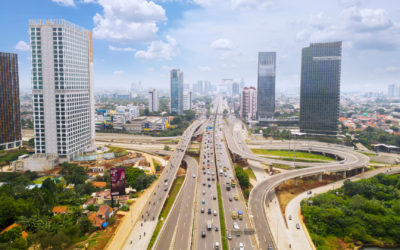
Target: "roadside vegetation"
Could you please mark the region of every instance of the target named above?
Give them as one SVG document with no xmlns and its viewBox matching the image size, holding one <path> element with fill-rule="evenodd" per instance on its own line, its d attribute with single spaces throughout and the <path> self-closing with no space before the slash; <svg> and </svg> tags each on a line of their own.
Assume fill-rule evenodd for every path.
<svg viewBox="0 0 400 250">
<path fill-rule="evenodd" d="M 255 154 L 271 155 L 276 156 L 287 157 L 291 157 L 286 159 L 292 159 L 293 161 L 294 156 L 294 152 L 291 150 L 290 152 L 285 150 L 280 150 L 282 151 L 276 150 L 275 150 L 255 149 L 251 149 L 251 151 Z M 302 158 L 318 160 L 323 160 L 336 161 L 336 159 L 331 157 L 318 154 L 305 152 L 301 151 L 296 151 L 296 161 L 298 157 L 299 158 Z"/>
<path fill-rule="evenodd" d="M 368 179 L 364 179 L 354 182 L 346 180 L 342 188 L 318 195 L 310 199 L 314 204 L 310 206 L 303 200 L 301 210 L 305 220 L 307 228 L 313 241 L 316 242 L 317 249 L 325 250 L 338 249 L 340 245 L 344 243 L 350 248 L 354 248 L 354 245 L 371 244 L 382 246 L 393 246 L 400 243 L 400 199 L 399 195 L 400 181 L 400 175 L 396 175 L 388 176 L 382 173 Z"/>
<path fill-rule="evenodd" d="M 222 241 L 223 250 L 228 250 L 227 237 L 226 233 L 225 235 L 226 229 L 223 206 L 222 197 L 220 187 L 220 185 L 218 181 L 217 183 L 218 201 L 219 205 L 219 209 L 220 221 L 221 229 L 220 229 Z"/>
<path fill-rule="evenodd" d="M 149 250 L 151 250 L 154 245 L 157 238 L 163 225 L 164 224 L 169 213 L 176 199 L 180 189 L 183 184 L 185 177 L 186 176 L 180 176 L 175 179 L 175 180 L 171 188 L 170 194 L 169 195 L 163 207 L 159 216 L 158 222 L 153 234 L 150 240 L 150 242 L 147 248 Z"/>
<path fill-rule="evenodd" d="M 223 118 L 223 119 L 227 125 L 228 127 L 229 125 L 229 124 L 226 118 Z"/>
</svg>

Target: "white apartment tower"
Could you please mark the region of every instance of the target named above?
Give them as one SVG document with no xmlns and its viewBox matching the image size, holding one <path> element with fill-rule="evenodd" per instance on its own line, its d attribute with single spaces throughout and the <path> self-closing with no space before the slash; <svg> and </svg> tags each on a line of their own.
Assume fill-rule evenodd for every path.
<svg viewBox="0 0 400 250">
<path fill-rule="evenodd" d="M 74 157 L 84 153 L 85 149 L 95 145 L 94 98 L 93 55 L 92 32 L 64 20 L 30 20 L 31 68 L 31 75 L 33 94 L 33 100 L 35 149 L 36 153 L 58 154 L 61 159 L 72 161 Z"/>
<path fill-rule="evenodd" d="M 149 112 L 155 112 L 159 111 L 159 94 L 158 90 L 154 88 L 151 88 L 149 89 L 148 98 Z"/>
<path fill-rule="evenodd" d="M 192 106 L 191 108 L 192 99 L 192 95 L 191 91 L 188 91 L 183 93 L 183 110 L 191 110 Z"/>
<path fill-rule="evenodd" d="M 257 92 L 256 88 L 252 87 L 244 87 L 241 93 L 240 104 L 241 107 L 240 114 L 242 117 L 245 116 L 247 120 L 254 119 L 256 119 L 257 109 Z"/>
</svg>

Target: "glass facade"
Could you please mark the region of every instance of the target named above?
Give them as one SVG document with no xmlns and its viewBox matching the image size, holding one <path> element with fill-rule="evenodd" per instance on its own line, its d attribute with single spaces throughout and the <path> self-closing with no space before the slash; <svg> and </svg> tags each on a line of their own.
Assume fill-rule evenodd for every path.
<svg viewBox="0 0 400 250">
<path fill-rule="evenodd" d="M 178 69 L 173 69 L 172 71 L 171 69 L 170 82 L 170 113 L 181 114 L 183 114 L 183 72 L 182 72 Z"/>
<path fill-rule="evenodd" d="M 258 63 L 258 72 L 257 101 L 257 117 L 259 121 L 264 121 L 273 120 L 275 109 L 275 90 L 276 56 L 276 52 L 259 52 Z"/>
<path fill-rule="evenodd" d="M 0 150 L 17 147 L 20 145 L 22 138 L 21 131 L 20 112 L 19 89 L 18 57 L 17 54 L 0 52 L 0 123 Z"/>
<path fill-rule="evenodd" d="M 333 135 L 337 134 L 338 126 L 341 70 L 342 41 L 329 43 L 313 43 L 308 47 L 302 49 L 301 83 L 300 98 L 300 128 L 301 132 L 313 134 Z"/>
</svg>

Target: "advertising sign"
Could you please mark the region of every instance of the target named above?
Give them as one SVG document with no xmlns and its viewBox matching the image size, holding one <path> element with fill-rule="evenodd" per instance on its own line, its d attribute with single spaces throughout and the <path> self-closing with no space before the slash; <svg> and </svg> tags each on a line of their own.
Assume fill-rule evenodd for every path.
<svg viewBox="0 0 400 250">
<path fill-rule="evenodd" d="M 113 168 L 111 169 L 110 170 L 110 175 L 111 189 L 111 193 L 113 196 L 116 195 L 125 195 L 125 168 Z"/>
</svg>

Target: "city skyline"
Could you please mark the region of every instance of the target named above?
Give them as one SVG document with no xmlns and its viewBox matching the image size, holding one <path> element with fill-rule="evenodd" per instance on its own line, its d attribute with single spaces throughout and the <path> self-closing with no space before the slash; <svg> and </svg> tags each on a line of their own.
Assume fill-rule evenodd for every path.
<svg viewBox="0 0 400 250">
<path fill-rule="evenodd" d="M 132 82 L 141 81 L 147 85 L 161 89 L 168 86 L 168 71 L 173 68 L 179 68 L 185 72 L 185 78 L 189 84 L 201 79 L 207 79 L 213 83 L 217 83 L 224 78 L 231 78 L 240 83 L 241 76 L 246 79 L 247 86 L 253 86 L 257 79 L 253 69 L 257 63 L 257 51 L 276 51 L 279 68 L 276 79 L 283 90 L 300 86 L 300 49 L 312 43 L 342 40 L 346 53 L 342 56 L 348 63 L 342 73 L 342 89 L 346 91 L 360 89 L 387 89 L 388 84 L 399 84 L 400 70 L 395 56 L 400 40 L 398 33 L 400 18 L 393 6 L 395 1 L 378 2 L 364 1 L 336 1 L 320 3 L 309 0 L 302 4 L 296 2 L 284 3 L 272 1 L 270 6 L 255 3 L 246 5 L 244 0 L 237 4 L 222 1 L 209 5 L 194 2 L 156 1 L 153 6 L 147 1 L 143 1 L 144 6 L 148 6 L 152 12 L 145 13 L 143 8 L 122 0 L 112 8 L 108 8 L 109 1 L 38 0 L 43 8 L 29 2 L 24 4 L 25 8 L 21 10 L 16 2 L 5 2 L 0 16 L 0 20 L 14 23 L 11 33 L 0 42 L 4 52 L 19 53 L 21 88 L 30 87 L 30 65 L 25 59 L 29 57 L 29 40 L 24 23 L 31 18 L 30 10 L 34 10 L 37 17 L 49 19 L 67 15 L 70 22 L 77 23 L 93 32 L 94 60 L 97 64 L 95 71 L 97 89 L 111 85 L 127 86 Z M 122 24 L 137 24 L 140 28 L 134 30 L 127 29 L 124 37 L 120 26 L 106 26 L 107 21 L 113 23 L 119 18 Z M 132 19 L 119 13 L 123 8 L 128 13 L 135 12 L 144 14 L 140 18 Z M 275 25 L 264 27 L 263 35 L 258 32 L 259 23 L 274 21 Z M 214 11 L 226 17 L 226 21 L 210 25 L 216 17 Z M 245 30 L 245 36 L 230 27 L 243 27 L 244 25 L 255 28 Z M 203 15 L 208 21 L 199 25 L 197 17 Z M 12 19 L 10 13 L 18 13 L 18 20 Z M 213 27 L 213 30 L 204 29 L 205 25 Z M 233 13 L 237 20 L 229 18 Z M 196 30 L 196 35 L 192 34 L 191 30 Z M 146 27 L 146 20 L 151 20 Z M 307 4 L 313 7 L 306 9 Z M 252 22 L 256 19 L 261 22 Z"/>
</svg>

